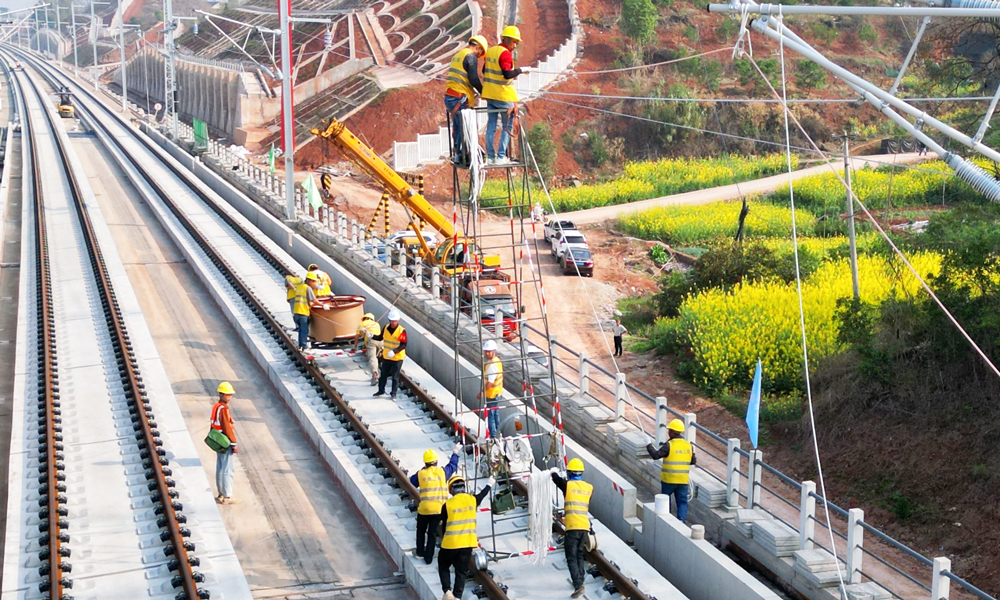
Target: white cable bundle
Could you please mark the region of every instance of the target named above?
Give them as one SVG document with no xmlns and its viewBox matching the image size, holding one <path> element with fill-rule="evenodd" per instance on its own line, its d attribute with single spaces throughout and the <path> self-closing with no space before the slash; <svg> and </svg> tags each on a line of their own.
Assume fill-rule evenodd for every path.
<svg viewBox="0 0 1000 600">
<path fill-rule="evenodd" d="M 535 471 L 530 477 L 528 482 L 529 502 L 529 524 L 528 529 L 529 549 L 533 551 L 532 560 L 533 564 L 538 565 L 545 561 L 550 546 L 553 518 L 553 507 L 556 496 L 556 488 L 548 471 Z"/>
<path fill-rule="evenodd" d="M 468 150 L 470 160 L 471 192 L 470 201 L 474 204 L 478 199 L 485 181 L 485 176 L 481 173 L 484 165 L 484 154 L 479 144 L 477 111 L 471 110 L 462 110 L 458 112 L 461 117 L 462 134 L 464 145 Z"/>
</svg>

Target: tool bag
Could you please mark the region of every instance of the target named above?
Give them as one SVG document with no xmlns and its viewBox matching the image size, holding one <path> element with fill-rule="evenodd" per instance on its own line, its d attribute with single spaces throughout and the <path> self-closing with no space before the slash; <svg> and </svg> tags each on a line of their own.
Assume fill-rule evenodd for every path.
<svg viewBox="0 0 1000 600">
<path fill-rule="evenodd" d="M 204 441 L 212 450 L 218 453 L 224 452 L 230 448 L 231 442 L 229 438 L 221 431 L 214 428 L 210 428 L 209 432 Z"/>
</svg>

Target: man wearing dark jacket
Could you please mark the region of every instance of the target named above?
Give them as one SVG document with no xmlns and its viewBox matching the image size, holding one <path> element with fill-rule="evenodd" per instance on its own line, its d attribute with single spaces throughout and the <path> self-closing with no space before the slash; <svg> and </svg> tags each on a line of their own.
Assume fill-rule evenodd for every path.
<svg viewBox="0 0 1000 600">
<path fill-rule="evenodd" d="M 444 100 L 446 110 L 452 118 L 453 143 L 452 150 L 453 162 L 466 164 L 469 157 L 465 156 L 461 124 L 461 110 L 476 107 L 476 97 L 482 93 L 483 87 L 479 69 L 479 59 L 487 52 L 488 42 L 483 36 L 477 35 L 470 38 L 467 46 L 459 50 L 452 58 L 449 69 Z"/>
<path fill-rule="evenodd" d="M 677 507 L 677 518 L 686 524 L 688 505 L 689 472 L 691 466 L 696 464 L 696 458 L 692 446 L 683 436 L 685 428 L 683 422 L 679 419 L 674 419 L 668 425 L 668 440 L 659 449 L 655 449 L 652 444 L 648 444 L 646 449 L 652 459 L 663 459 L 661 471 L 661 493 L 673 497 Z"/>
</svg>

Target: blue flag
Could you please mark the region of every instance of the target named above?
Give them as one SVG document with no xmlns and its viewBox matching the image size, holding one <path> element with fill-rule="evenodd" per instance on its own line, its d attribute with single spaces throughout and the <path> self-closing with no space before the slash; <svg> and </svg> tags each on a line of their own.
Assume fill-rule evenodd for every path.
<svg viewBox="0 0 1000 600">
<path fill-rule="evenodd" d="M 759 415 L 761 396 L 762 363 L 758 359 L 747 410 L 746 421 L 748 427 L 750 439 L 755 449 L 758 445 L 758 433 Z"/>
</svg>

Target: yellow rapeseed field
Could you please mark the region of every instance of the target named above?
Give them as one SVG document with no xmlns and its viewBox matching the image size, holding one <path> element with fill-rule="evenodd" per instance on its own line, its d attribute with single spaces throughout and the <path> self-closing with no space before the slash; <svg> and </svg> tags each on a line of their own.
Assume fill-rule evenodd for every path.
<svg viewBox="0 0 1000 600">
<path fill-rule="evenodd" d="M 802 358 L 798 302 L 795 284 L 767 281 L 746 283 L 727 291 L 716 288 L 692 296 L 683 303 L 676 321 L 657 325 L 675 327 L 679 343 L 690 348 L 695 364 L 694 380 L 709 391 L 748 386 L 758 359 L 762 361 L 768 390 L 785 391 L 801 388 Z M 826 261 L 803 285 L 803 299 L 810 359 L 815 361 L 839 352 L 835 314 L 837 300 L 853 294 L 849 265 L 846 260 Z M 873 303 L 892 297 L 918 294 L 919 282 L 898 261 L 870 255 L 858 257 L 862 301 Z M 925 280 L 940 271 L 941 256 L 933 253 L 921 253 L 910 257 L 911 262 Z"/>
<path fill-rule="evenodd" d="M 734 236 L 737 231 L 741 202 L 718 202 L 697 206 L 665 206 L 619 216 L 619 228 L 625 233 L 644 239 L 653 239 L 674 244 L 696 244 Z M 745 221 L 745 237 L 791 237 L 791 213 L 789 209 L 763 202 L 751 201 L 749 205 L 750 212 Z M 807 210 L 796 210 L 799 235 L 807 235 L 812 232 L 815 222 L 814 216 Z"/>
</svg>

